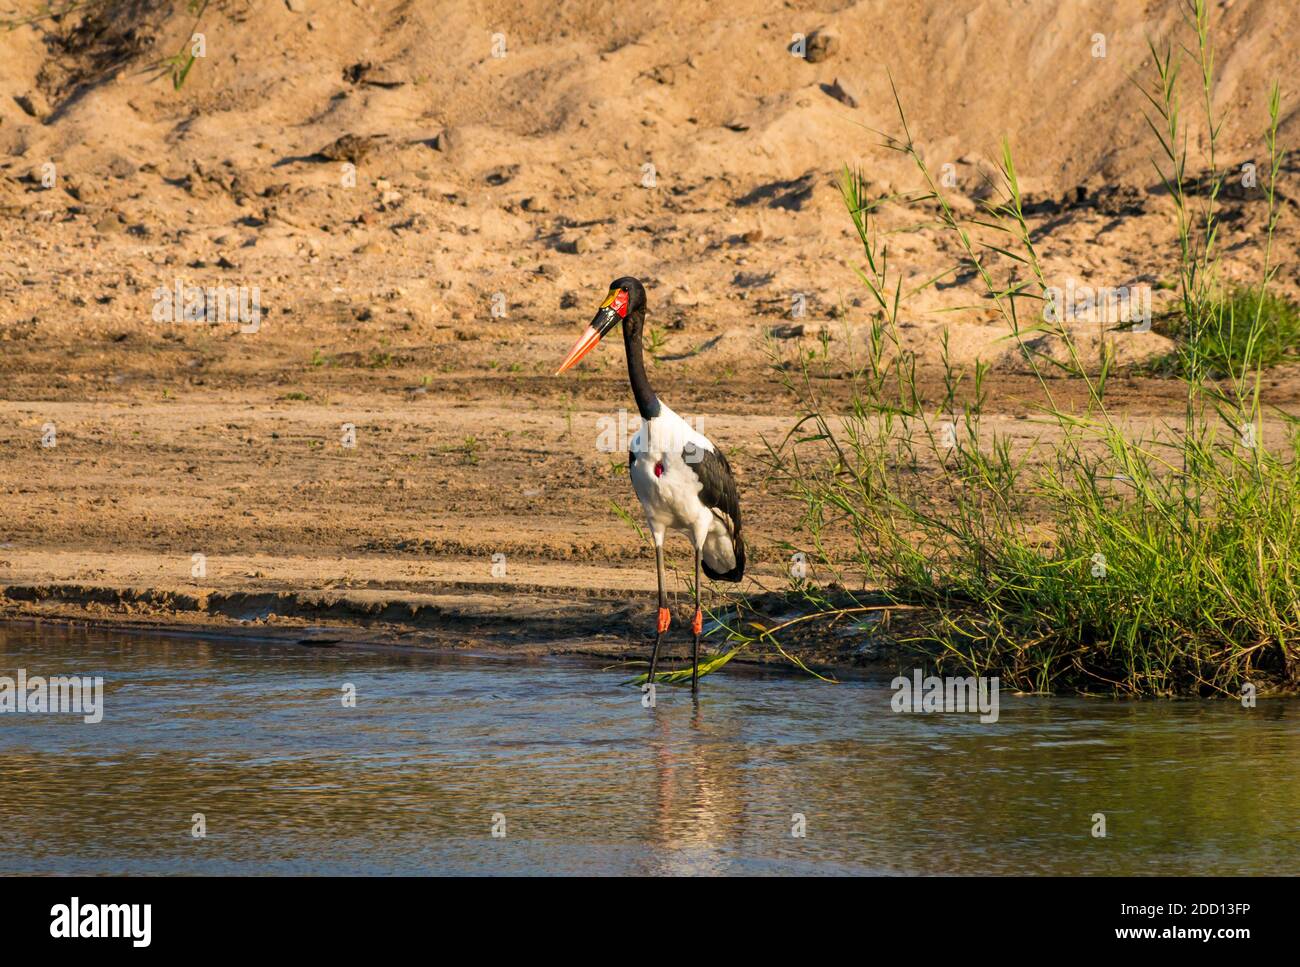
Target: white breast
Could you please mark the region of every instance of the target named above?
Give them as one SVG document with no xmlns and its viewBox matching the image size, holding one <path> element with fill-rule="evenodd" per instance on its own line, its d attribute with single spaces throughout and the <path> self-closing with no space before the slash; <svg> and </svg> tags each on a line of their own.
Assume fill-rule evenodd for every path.
<svg viewBox="0 0 1300 967">
<path fill-rule="evenodd" d="M 645 421 L 630 442 L 631 457 L 630 476 L 656 543 L 661 545 L 666 530 L 685 531 L 698 546 L 702 546 L 714 523 L 714 516 L 700 499 L 701 482 L 682 453 L 691 445 L 702 450 L 714 451 L 713 444 L 665 405 L 661 405 L 661 413 L 652 420 Z"/>
</svg>

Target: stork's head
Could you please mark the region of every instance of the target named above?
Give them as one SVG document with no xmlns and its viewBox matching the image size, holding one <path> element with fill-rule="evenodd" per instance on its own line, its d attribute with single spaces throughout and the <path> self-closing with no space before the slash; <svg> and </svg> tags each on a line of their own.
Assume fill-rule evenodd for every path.
<svg viewBox="0 0 1300 967">
<path fill-rule="evenodd" d="M 640 281 L 632 277 L 624 277 L 611 282 L 608 294 L 598 309 L 593 320 L 571 349 L 555 375 L 560 374 L 571 368 L 595 347 L 605 335 L 629 317 L 635 317 L 645 306 L 645 291 Z"/>
</svg>

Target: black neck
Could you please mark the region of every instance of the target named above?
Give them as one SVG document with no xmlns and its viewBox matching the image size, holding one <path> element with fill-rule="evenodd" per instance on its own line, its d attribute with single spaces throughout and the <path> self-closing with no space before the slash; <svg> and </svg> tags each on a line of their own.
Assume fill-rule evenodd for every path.
<svg viewBox="0 0 1300 967">
<path fill-rule="evenodd" d="M 644 420 L 649 420 L 659 416 L 660 404 L 646 377 L 643 356 L 642 335 L 645 313 L 644 306 L 630 313 L 623 327 L 623 331 L 629 380 L 639 413 Z"/>
</svg>

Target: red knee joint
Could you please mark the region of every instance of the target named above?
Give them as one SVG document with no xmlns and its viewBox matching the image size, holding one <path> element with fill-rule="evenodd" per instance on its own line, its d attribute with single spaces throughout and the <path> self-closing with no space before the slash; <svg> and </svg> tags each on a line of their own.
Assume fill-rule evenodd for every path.
<svg viewBox="0 0 1300 967">
<path fill-rule="evenodd" d="M 671 622 L 671 614 L 669 608 L 661 608 L 658 610 L 657 631 L 660 635 L 668 630 Z"/>
<path fill-rule="evenodd" d="M 694 614 L 692 625 L 692 630 L 693 634 L 699 636 L 702 632 L 702 626 L 703 624 L 701 611 L 697 609 Z"/>
</svg>

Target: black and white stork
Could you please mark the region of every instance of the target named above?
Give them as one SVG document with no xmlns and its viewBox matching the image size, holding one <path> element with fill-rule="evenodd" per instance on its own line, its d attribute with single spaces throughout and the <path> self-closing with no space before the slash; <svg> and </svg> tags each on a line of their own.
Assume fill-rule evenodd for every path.
<svg viewBox="0 0 1300 967">
<path fill-rule="evenodd" d="M 702 631 L 701 570 L 713 580 L 740 582 L 745 568 L 745 551 L 741 533 L 741 517 L 737 487 L 725 455 L 658 398 L 647 381 L 643 355 L 642 337 L 646 311 L 646 291 L 638 278 L 626 277 L 615 280 L 589 327 L 576 342 L 555 375 L 565 372 L 591 351 L 617 324 L 622 323 L 629 382 L 643 423 L 629 443 L 629 476 L 642 506 L 655 546 L 659 609 L 648 682 L 654 682 L 660 641 L 671 624 L 665 587 L 663 543 L 667 529 L 683 532 L 691 539 L 695 557 L 692 690 L 698 690 L 698 655 Z"/>
</svg>

